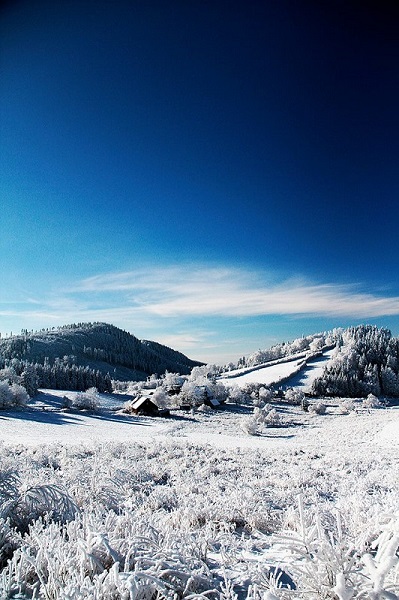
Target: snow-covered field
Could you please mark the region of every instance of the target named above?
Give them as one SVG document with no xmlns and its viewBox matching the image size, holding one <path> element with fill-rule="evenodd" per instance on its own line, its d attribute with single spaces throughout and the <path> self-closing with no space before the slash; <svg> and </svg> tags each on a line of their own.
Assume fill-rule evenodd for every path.
<svg viewBox="0 0 399 600">
<path fill-rule="evenodd" d="M 122 400 L 109 396 L 98 413 L 62 409 L 64 392 L 44 392 L 26 409 L 0 412 L 0 524 L 0 598 L 120 599 L 189 598 L 272 600 L 276 598 L 394 599 L 399 597 L 399 407 L 365 410 L 359 401 L 354 412 L 340 414 L 340 401 L 330 401 L 326 416 L 306 413 L 296 406 L 275 404 L 284 426 L 266 428 L 257 436 L 248 436 L 240 427 L 251 408 L 228 405 L 219 411 L 180 413 L 168 419 L 121 415 L 116 409 Z M 289 582 L 298 589 L 289 592 L 286 586 Z M 280 572 L 282 588 L 274 579 Z"/>
</svg>

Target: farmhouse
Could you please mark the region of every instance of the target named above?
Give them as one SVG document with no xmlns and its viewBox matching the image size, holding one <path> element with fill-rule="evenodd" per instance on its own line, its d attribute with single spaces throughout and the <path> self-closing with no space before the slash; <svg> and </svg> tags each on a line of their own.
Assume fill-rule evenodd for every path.
<svg viewBox="0 0 399 600">
<path fill-rule="evenodd" d="M 151 398 L 151 394 L 144 394 L 146 395 L 141 395 L 131 404 L 129 408 L 129 412 L 139 415 L 156 416 L 160 413 L 157 405 L 155 403 Z"/>
<path fill-rule="evenodd" d="M 215 398 L 210 393 L 207 387 L 208 386 L 202 385 L 204 386 L 199 386 L 199 388 L 202 394 L 202 398 L 203 404 L 204 404 L 211 407 L 211 408 L 215 408 L 219 406 L 220 402 Z"/>
</svg>

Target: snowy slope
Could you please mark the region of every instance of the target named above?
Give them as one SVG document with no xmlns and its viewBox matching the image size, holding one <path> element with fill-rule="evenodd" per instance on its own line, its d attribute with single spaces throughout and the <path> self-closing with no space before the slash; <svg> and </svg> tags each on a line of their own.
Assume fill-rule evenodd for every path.
<svg viewBox="0 0 399 600">
<path fill-rule="evenodd" d="M 297 372 L 300 367 L 304 362 L 304 358 L 302 357 L 293 360 L 275 363 L 249 372 L 245 372 L 241 375 L 237 375 L 233 377 L 225 377 L 218 380 L 225 385 L 237 385 L 241 387 L 249 383 L 261 383 L 269 386 L 280 382 L 281 381 Z"/>
<path fill-rule="evenodd" d="M 295 356 L 274 361 L 251 369 L 234 370 L 220 379 L 221 383 L 228 385 L 237 385 L 241 387 L 249 383 L 261 383 L 269 386 L 285 382 L 284 385 L 294 387 L 299 387 L 306 391 L 309 389 L 314 379 L 320 376 L 326 364 L 330 359 L 335 349 L 331 349 L 326 351 L 320 356 L 308 359 L 306 354 L 302 353 Z"/>
<path fill-rule="evenodd" d="M 309 391 L 315 379 L 321 376 L 325 366 L 332 356 L 336 348 L 334 348 L 327 351 L 320 356 L 314 358 L 308 361 L 304 367 L 298 373 L 293 375 L 286 383 L 287 386 L 300 388 L 305 392 Z"/>
</svg>

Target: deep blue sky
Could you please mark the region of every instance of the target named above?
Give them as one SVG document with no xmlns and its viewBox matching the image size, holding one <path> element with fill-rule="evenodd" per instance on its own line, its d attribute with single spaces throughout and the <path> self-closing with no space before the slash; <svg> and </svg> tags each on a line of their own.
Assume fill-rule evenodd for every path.
<svg viewBox="0 0 399 600">
<path fill-rule="evenodd" d="M 141 337 L 166 343 L 195 358 L 222 362 L 280 341 L 332 327 L 365 322 L 387 325 L 399 334 L 399 301 L 397 224 L 399 219 L 399 70 L 398 11 L 383 2 L 321 2 L 277 0 L 260 2 L 180 1 L 76 1 L 42 2 L 7 2 L 0 14 L 0 170 L 1 184 L 0 245 L 0 329 L 1 333 L 87 320 L 107 320 Z"/>
</svg>

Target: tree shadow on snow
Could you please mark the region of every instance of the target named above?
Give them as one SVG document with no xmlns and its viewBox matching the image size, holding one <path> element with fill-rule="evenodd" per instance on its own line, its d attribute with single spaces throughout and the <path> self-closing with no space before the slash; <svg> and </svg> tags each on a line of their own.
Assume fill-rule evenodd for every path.
<svg viewBox="0 0 399 600">
<path fill-rule="evenodd" d="M 46 423 L 54 425 L 61 425 L 79 423 L 79 419 L 71 415 L 58 411 L 29 408 L 18 410 L 9 410 L 1 411 L 0 416 L 0 420 L 9 420 L 14 419 L 18 420 L 31 421 L 42 423 Z"/>
<path fill-rule="evenodd" d="M 290 433 L 286 434 L 280 433 L 282 434 L 273 434 L 261 433 L 263 434 L 258 434 L 256 437 L 272 439 L 291 439 L 295 437 L 295 435 Z"/>
<path fill-rule="evenodd" d="M 103 410 L 97 412 L 83 411 L 75 413 L 83 416 L 83 415 L 87 418 L 92 418 L 98 420 L 116 422 L 131 425 L 151 426 L 153 419 L 150 417 L 144 417 L 137 416 L 124 414 L 120 414 L 110 411 Z M 151 422 L 148 421 L 151 418 Z"/>
<path fill-rule="evenodd" d="M 121 423 L 131 425 L 151 426 L 152 421 L 150 422 L 144 418 L 140 417 L 116 414 L 111 411 L 104 411 L 96 412 L 72 410 L 58 410 L 44 407 L 28 407 L 26 408 L 0 411 L 0 420 L 11 420 L 28 421 L 53 425 L 84 425 L 84 420 L 91 419 Z"/>
</svg>

